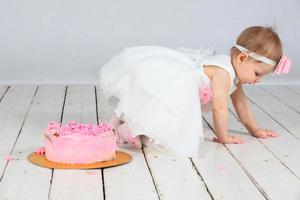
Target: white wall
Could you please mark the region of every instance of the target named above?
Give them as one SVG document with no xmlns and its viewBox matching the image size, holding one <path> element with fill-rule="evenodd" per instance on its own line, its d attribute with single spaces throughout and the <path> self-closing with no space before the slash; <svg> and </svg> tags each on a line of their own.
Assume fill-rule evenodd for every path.
<svg viewBox="0 0 300 200">
<path fill-rule="evenodd" d="M 300 47 L 300 0 L 281 1 L 277 0 L 254 0 L 250 1 L 228 0 L 153 0 L 149 1 L 137 0 L 109 0 L 105 1 L 93 0 L 0 0 L 0 83 L 97 83 L 97 76 L 99 68 L 113 56 L 122 49 L 129 46 L 150 44 L 171 47 L 185 46 L 195 48 L 203 45 L 216 48 L 217 52 L 227 52 L 241 30 L 248 26 L 257 25 L 275 25 L 282 39 L 286 53 L 293 61 L 293 67 L 290 74 L 274 78 L 267 78 L 263 83 L 300 83 L 300 58 L 298 54 Z"/>
</svg>

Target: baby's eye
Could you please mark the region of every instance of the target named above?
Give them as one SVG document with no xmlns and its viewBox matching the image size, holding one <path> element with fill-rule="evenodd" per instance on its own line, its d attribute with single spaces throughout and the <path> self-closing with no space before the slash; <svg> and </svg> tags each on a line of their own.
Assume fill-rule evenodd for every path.
<svg viewBox="0 0 300 200">
<path fill-rule="evenodd" d="M 257 76 L 259 76 L 261 75 L 257 72 L 255 72 L 256 77 Z"/>
</svg>

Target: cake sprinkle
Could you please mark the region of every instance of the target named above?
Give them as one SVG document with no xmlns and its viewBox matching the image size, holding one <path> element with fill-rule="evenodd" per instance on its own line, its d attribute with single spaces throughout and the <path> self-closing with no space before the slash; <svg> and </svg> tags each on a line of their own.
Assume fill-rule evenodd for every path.
<svg viewBox="0 0 300 200">
<path fill-rule="evenodd" d="M 75 133 L 85 135 L 98 135 L 103 133 L 107 131 L 112 131 L 112 127 L 109 123 L 105 122 L 101 122 L 99 125 L 89 124 L 78 123 L 74 121 L 70 121 L 68 124 L 64 125 L 60 124 L 62 123 L 57 122 L 53 121 L 55 122 L 49 122 L 47 127 L 46 132 L 50 132 L 54 134 L 53 135 L 61 136 L 73 134 Z"/>
</svg>

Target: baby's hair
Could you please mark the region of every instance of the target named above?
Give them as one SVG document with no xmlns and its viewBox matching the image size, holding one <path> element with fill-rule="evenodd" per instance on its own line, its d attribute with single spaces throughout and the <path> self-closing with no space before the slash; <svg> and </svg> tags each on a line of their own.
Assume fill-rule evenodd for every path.
<svg viewBox="0 0 300 200">
<path fill-rule="evenodd" d="M 236 44 L 237 44 L 244 47 L 249 50 L 258 54 L 264 56 L 277 62 L 279 61 L 283 53 L 282 48 L 282 44 L 280 39 L 277 33 L 270 27 L 257 26 L 253 26 L 253 27 L 246 28 L 245 30 L 241 32 L 241 33 L 237 39 Z M 232 47 L 231 50 L 231 57 L 238 55 L 241 52 L 236 47 Z"/>
</svg>

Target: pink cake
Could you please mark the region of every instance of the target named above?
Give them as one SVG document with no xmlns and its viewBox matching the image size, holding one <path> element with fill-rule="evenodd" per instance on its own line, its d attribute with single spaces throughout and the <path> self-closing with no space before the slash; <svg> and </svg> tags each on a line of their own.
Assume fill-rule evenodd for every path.
<svg viewBox="0 0 300 200">
<path fill-rule="evenodd" d="M 50 122 L 45 132 L 45 154 L 47 159 L 55 162 L 69 164 L 86 164 L 110 160 L 114 159 L 116 156 L 116 152 L 118 149 L 116 141 L 116 136 L 112 130 L 112 127 L 107 123 L 101 123 L 98 125 L 84 124 L 80 124 L 75 122 L 71 122 L 66 125 L 62 125 L 56 122 Z"/>
</svg>

